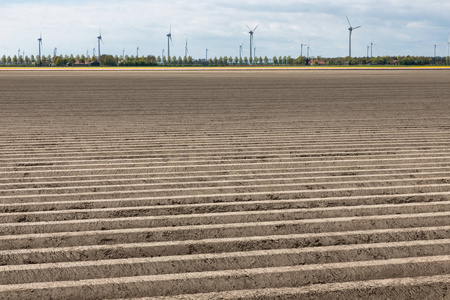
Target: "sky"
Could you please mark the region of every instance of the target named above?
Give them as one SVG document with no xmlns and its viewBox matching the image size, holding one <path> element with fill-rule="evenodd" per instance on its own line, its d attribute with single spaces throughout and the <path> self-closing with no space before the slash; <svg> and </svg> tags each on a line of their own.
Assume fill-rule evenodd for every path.
<svg viewBox="0 0 450 300">
<path fill-rule="evenodd" d="M 0 42 L 0 55 L 17 55 L 19 50 L 29 56 L 38 54 L 38 37 L 42 34 L 44 55 L 50 55 L 56 47 L 58 55 L 92 54 L 93 48 L 97 49 L 97 38 L 100 28 L 104 42 L 101 46 L 101 54 L 123 55 L 136 55 L 137 47 L 142 51 L 138 55 L 162 55 L 163 48 L 167 56 L 167 36 L 170 26 L 172 35 L 171 56 L 184 56 L 187 39 L 189 55 L 195 58 L 205 58 L 207 48 L 209 57 L 239 56 L 239 47 L 242 43 L 243 56 L 249 56 L 249 31 L 247 27 L 253 28 L 258 25 L 254 35 L 254 45 L 258 57 L 288 56 L 297 57 L 301 54 L 301 44 L 309 44 L 311 57 L 344 57 L 348 55 L 349 26 L 346 17 L 347 15 L 353 27 L 363 26 L 352 33 L 352 56 L 362 57 L 367 55 L 367 47 L 373 41 L 373 56 L 415 55 L 434 56 L 434 42 L 441 45 L 436 48 L 438 56 L 446 56 L 450 29 L 450 0 L 444 0 L 369 0 L 283 0 L 192 0 L 188 1 L 176 0 L 157 1 L 153 0 L 62 0 L 58 1 L 48 0 L 0 0 L 0 33 L 2 38 Z M 306 46 L 302 53 L 306 57 Z"/>
</svg>

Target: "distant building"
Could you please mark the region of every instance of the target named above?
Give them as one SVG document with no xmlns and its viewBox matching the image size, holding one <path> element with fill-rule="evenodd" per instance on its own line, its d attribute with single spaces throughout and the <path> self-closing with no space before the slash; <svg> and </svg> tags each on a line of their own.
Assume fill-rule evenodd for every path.
<svg viewBox="0 0 450 300">
<path fill-rule="evenodd" d="M 89 60 L 87 59 L 84 60 L 84 62 L 80 62 L 79 58 L 78 60 L 77 58 L 74 64 L 74 66 L 85 66 L 89 65 Z"/>
<path fill-rule="evenodd" d="M 325 61 L 321 60 L 313 59 L 309 61 L 310 65 L 326 65 Z"/>
</svg>

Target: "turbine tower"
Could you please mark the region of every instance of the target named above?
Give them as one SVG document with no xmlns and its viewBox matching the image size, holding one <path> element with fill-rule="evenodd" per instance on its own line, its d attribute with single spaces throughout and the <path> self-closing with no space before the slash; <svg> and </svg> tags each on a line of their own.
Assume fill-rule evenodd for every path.
<svg viewBox="0 0 450 300">
<path fill-rule="evenodd" d="M 208 60 L 208 51 L 211 49 L 206 48 L 206 63 Z"/>
<path fill-rule="evenodd" d="M 373 41 L 371 41 L 370 48 L 371 57 L 373 57 L 373 46 L 376 45 Z"/>
<path fill-rule="evenodd" d="M 308 43 L 307 48 L 307 57 L 306 62 L 308 66 L 309 64 L 309 58 L 310 50 L 310 46 Z"/>
<path fill-rule="evenodd" d="M 239 47 L 239 58 L 241 61 L 242 57 L 242 47 L 245 42 L 243 42 Z"/>
<path fill-rule="evenodd" d="M 447 57 L 446 55 L 447 64 L 449 64 L 449 54 L 450 38 L 450 34 L 449 32 L 448 40 L 446 44 L 447 46 Z"/>
<path fill-rule="evenodd" d="M 100 42 L 103 43 L 103 41 L 101 33 L 101 29 L 100 28 L 99 35 L 97 38 L 98 40 L 98 58 L 100 58 L 101 54 Z"/>
<path fill-rule="evenodd" d="M 437 44 L 435 40 L 434 43 L 434 59 L 436 59 L 436 50 L 439 45 L 440 47 L 440 44 Z"/>
<path fill-rule="evenodd" d="M 185 51 L 185 57 L 187 60 L 188 52 L 188 42 L 186 38 Z"/>
<path fill-rule="evenodd" d="M 139 56 L 139 52 L 141 51 L 139 46 L 138 45 L 136 51 L 137 49 L 137 53 L 136 57 L 138 60 Z"/>
<path fill-rule="evenodd" d="M 253 30 L 247 25 L 248 30 L 249 28 L 250 40 L 250 61 L 252 60 L 252 56 L 253 42 L 253 35 L 259 25 L 256 26 Z"/>
<path fill-rule="evenodd" d="M 38 40 L 39 46 L 39 62 L 41 58 L 41 54 L 42 40 L 42 34 L 40 34 L 40 36 Z"/>
<path fill-rule="evenodd" d="M 347 16 L 346 17 L 348 22 L 350 26 L 348 29 L 349 31 L 349 57 L 351 57 L 351 45 L 352 45 L 351 43 L 352 31 L 361 27 L 361 26 L 352 27 L 352 26 Z"/>
<path fill-rule="evenodd" d="M 170 42 L 172 42 L 171 28 L 171 24 L 170 23 L 169 33 L 167 34 L 168 42 L 168 56 L 170 59 Z"/>
<path fill-rule="evenodd" d="M 304 44 L 303 45 L 302 38 L 300 38 L 301 40 L 301 57 L 303 57 L 303 47 L 308 45 Z"/>
</svg>

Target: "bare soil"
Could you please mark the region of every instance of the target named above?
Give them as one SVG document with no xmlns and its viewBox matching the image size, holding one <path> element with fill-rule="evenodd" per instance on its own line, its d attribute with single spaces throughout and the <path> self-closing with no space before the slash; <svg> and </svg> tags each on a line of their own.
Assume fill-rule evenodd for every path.
<svg viewBox="0 0 450 300">
<path fill-rule="evenodd" d="M 192 71 L 0 71 L 0 299 L 98 299 L 159 297 L 168 299 L 450 299 L 450 69 L 333 70 L 307 70 Z"/>
</svg>

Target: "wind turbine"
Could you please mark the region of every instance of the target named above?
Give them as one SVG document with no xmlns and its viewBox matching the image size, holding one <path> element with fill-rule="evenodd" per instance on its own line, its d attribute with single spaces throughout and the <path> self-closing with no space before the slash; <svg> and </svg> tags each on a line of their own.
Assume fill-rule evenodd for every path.
<svg viewBox="0 0 450 300">
<path fill-rule="evenodd" d="M 301 42 L 301 57 L 303 57 L 303 47 L 308 45 L 304 44 L 303 45 L 302 39 L 300 36 Z"/>
<path fill-rule="evenodd" d="M 245 42 L 243 42 L 239 47 L 239 58 L 241 61 L 242 57 L 242 47 Z"/>
<path fill-rule="evenodd" d="M 186 38 L 185 52 L 185 58 L 187 58 L 188 54 L 188 43 Z"/>
<path fill-rule="evenodd" d="M 123 53 L 122 58 L 124 61 L 125 57 L 125 54 L 124 56 L 125 49 L 123 49 L 122 53 Z"/>
<path fill-rule="evenodd" d="M 169 32 L 167 35 L 168 41 L 168 56 L 170 59 L 170 42 L 174 43 L 172 41 L 171 27 L 171 23 L 170 25 Z"/>
<path fill-rule="evenodd" d="M 97 37 L 98 41 L 98 58 L 100 58 L 101 54 L 101 50 L 100 43 L 101 41 L 104 45 L 101 32 L 101 28 L 100 27 L 99 36 Z"/>
<path fill-rule="evenodd" d="M 139 46 L 137 46 L 137 53 L 136 57 L 138 60 L 139 56 L 139 52 L 141 51 Z"/>
<path fill-rule="evenodd" d="M 436 50 L 439 45 L 440 47 L 440 44 L 437 44 L 435 40 L 434 43 L 434 60 L 436 57 Z"/>
<path fill-rule="evenodd" d="M 450 34 L 449 32 L 448 40 L 446 44 L 447 46 L 447 55 L 446 60 L 447 58 L 447 65 L 449 62 L 449 53 L 450 39 Z"/>
<path fill-rule="evenodd" d="M 308 43 L 307 48 L 307 58 L 306 63 L 309 64 L 309 56 L 310 50 L 310 46 Z"/>
<path fill-rule="evenodd" d="M 352 26 L 347 16 L 346 17 L 348 22 L 350 26 L 348 29 L 349 31 L 349 57 L 351 57 L 351 43 L 352 31 L 361 27 L 361 26 L 352 27 Z"/>
<path fill-rule="evenodd" d="M 371 57 L 373 57 L 373 46 L 376 45 L 376 43 L 375 45 L 373 41 L 371 41 L 370 48 Z"/>
<path fill-rule="evenodd" d="M 54 50 L 54 57 L 58 56 L 57 55 L 57 47 L 55 47 Z"/>
<path fill-rule="evenodd" d="M 253 39 L 253 35 L 259 25 L 256 26 L 253 30 L 247 25 L 248 30 L 249 28 L 250 40 L 250 60 L 252 60 L 252 55 Z"/>
<path fill-rule="evenodd" d="M 211 49 L 206 48 L 206 61 L 208 61 L 208 51 Z"/>
<path fill-rule="evenodd" d="M 41 58 L 41 54 L 42 40 L 42 34 L 40 34 L 40 36 L 38 40 L 39 46 L 39 61 Z"/>
</svg>

